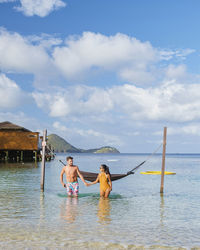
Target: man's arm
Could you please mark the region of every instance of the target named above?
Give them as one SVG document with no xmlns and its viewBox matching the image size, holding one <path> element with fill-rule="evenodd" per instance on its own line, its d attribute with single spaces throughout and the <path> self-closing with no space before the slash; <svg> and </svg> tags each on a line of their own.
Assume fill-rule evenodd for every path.
<svg viewBox="0 0 200 250">
<path fill-rule="evenodd" d="M 77 171 L 78 175 L 85 185 L 87 186 L 88 183 L 86 182 L 83 176 L 80 172 L 78 166 L 77 167 Z"/>
<path fill-rule="evenodd" d="M 60 181 L 63 187 L 67 187 L 66 186 L 63 181 L 63 176 L 65 172 L 65 169 L 63 168 L 60 175 Z"/>
</svg>

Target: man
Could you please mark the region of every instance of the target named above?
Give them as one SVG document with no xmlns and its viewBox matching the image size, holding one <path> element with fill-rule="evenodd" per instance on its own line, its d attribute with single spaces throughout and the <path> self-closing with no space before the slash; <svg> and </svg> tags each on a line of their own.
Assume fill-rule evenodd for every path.
<svg viewBox="0 0 200 250">
<path fill-rule="evenodd" d="M 69 156 L 65 159 L 67 159 L 67 165 L 63 167 L 63 168 L 60 175 L 60 179 L 62 186 L 67 188 L 67 192 L 68 196 L 78 196 L 79 190 L 78 175 L 80 178 L 87 187 L 87 184 L 84 179 L 82 175 L 79 170 L 78 166 L 73 165 L 73 157 Z M 63 177 L 64 173 L 66 175 L 66 179 L 67 183 L 65 184 L 63 181 Z"/>
</svg>

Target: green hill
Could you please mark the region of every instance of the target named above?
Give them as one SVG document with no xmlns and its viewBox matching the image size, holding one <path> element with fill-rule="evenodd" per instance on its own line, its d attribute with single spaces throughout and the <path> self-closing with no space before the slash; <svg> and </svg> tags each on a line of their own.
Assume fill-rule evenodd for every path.
<svg viewBox="0 0 200 250">
<path fill-rule="evenodd" d="M 106 147 L 103 147 L 95 149 L 83 150 L 84 153 L 120 153 L 116 148 L 108 146 L 104 146 Z"/>
<path fill-rule="evenodd" d="M 50 144 L 51 146 L 51 148 L 53 148 L 55 152 L 63 152 L 78 153 L 81 151 L 70 144 L 62 138 L 59 136 L 55 134 L 50 134 L 49 136 L 48 134 L 48 139 L 47 144 Z"/>
<path fill-rule="evenodd" d="M 55 152 L 60 152 L 77 153 L 120 153 L 116 148 L 108 146 L 103 147 L 94 149 L 90 149 L 86 150 L 82 149 L 79 149 L 73 146 L 61 137 L 55 134 L 50 134 L 49 136 L 48 134 L 48 139 L 47 144 L 50 144 L 51 146 L 51 148 L 53 148 Z"/>
</svg>

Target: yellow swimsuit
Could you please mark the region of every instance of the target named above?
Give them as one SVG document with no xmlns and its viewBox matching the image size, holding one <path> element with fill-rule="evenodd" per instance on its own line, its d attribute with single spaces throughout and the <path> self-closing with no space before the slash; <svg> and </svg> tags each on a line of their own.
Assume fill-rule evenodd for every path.
<svg viewBox="0 0 200 250">
<path fill-rule="evenodd" d="M 100 190 L 105 192 L 109 187 L 110 189 L 110 185 L 109 185 L 107 177 L 105 173 L 100 173 L 102 174 L 99 174 Z"/>
</svg>

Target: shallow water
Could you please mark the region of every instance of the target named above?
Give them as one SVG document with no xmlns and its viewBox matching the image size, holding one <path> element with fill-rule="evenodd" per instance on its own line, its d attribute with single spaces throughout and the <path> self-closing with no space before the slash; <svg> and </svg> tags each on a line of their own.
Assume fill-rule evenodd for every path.
<svg viewBox="0 0 200 250">
<path fill-rule="evenodd" d="M 99 184 L 87 188 L 80 182 L 80 198 L 68 198 L 59 181 L 60 172 L 62 168 L 59 159 L 65 161 L 66 154 L 58 154 L 55 160 L 46 163 L 45 182 L 45 189 L 44 193 L 40 191 L 41 162 L 36 166 L 30 163 L 20 164 L 0 164 L 0 249 L 7 249 L 164 249 L 200 249 L 200 193 L 200 155 L 166 155 L 166 170 L 176 172 L 176 175 L 169 175 L 165 176 L 164 196 L 160 196 L 160 175 L 142 175 L 139 171 L 154 170 L 160 170 L 162 160 L 160 155 L 152 156 L 135 174 L 114 182 L 112 192 L 109 199 L 99 199 Z M 110 168 L 111 173 L 125 173 L 146 159 L 148 155 L 120 154 L 107 155 L 85 154 L 74 154 L 74 163 L 78 165 L 81 170 L 97 172 L 101 163 L 107 164 Z"/>
</svg>

